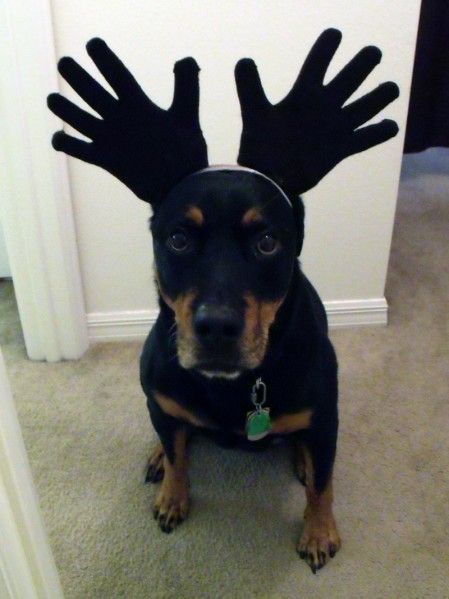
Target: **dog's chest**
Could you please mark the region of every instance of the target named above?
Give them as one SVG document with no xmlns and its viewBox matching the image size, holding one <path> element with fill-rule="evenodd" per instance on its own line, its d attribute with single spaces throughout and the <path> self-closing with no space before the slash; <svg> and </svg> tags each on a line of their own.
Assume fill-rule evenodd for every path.
<svg viewBox="0 0 449 599">
<path fill-rule="evenodd" d="M 251 419 L 257 411 L 257 407 L 254 402 L 253 390 L 251 385 L 229 385 L 224 384 L 213 384 L 202 390 L 192 405 L 192 409 L 203 417 L 206 428 L 215 428 L 245 435 Z M 265 400 L 261 407 L 269 413 L 270 433 L 277 434 L 284 434 L 307 428 L 310 424 L 313 411 L 307 404 L 304 392 L 299 388 L 286 390 L 280 386 L 267 382 Z"/>
</svg>

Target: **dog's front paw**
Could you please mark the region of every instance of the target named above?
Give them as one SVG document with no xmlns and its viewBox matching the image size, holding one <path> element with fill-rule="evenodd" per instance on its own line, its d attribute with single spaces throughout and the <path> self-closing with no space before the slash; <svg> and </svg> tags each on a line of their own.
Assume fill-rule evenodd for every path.
<svg viewBox="0 0 449 599">
<path fill-rule="evenodd" d="M 302 559 L 305 559 L 314 574 L 326 564 L 330 556 L 332 559 L 341 546 L 341 542 L 333 516 L 331 515 L 325 518 L 310 515 L 306 520 L 303 532 L 297 546 L 297 552 Z"/>
<path fill-rule="evenodd" d="M 178 483 L 175 485 L 164 484 L 166 479 L 164 479 L 163 485 L 156 499 L 153 512 L 154 517 L 157 521 L 160 528 L 164 533 L 169 533 L 186 519 L 189 509 L 189 492 L 187 483 Z"/>
</svg>

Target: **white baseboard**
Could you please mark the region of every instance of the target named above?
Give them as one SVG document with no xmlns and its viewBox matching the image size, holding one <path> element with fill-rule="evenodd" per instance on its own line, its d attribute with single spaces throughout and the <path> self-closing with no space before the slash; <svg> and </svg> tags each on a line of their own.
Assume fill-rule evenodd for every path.
<svg viewBox="0 0 449 599">
<path fill-rule="evenodd" d="M 93 342 L 110 341 L 131 341 L 144 339 L 156 320 L 158 313 L 158 309 L 150 310 L 126 311 L 91 313 L 87 315 L 89 340 Z M 374 325 L 387 325 L 388 306 L 385 298 L 372 298 L 361 300 L 348 300 L 324 302 L 331 328 Z"/>
<path fill-rule="evenodd" d="M 144 339 L 148 334 L 150 330 L 157 318 L 159 312 L 158 308 L 149 310 L 103 312 L 91 313 L 87 314 L 87 322 L 89 339 L 91 342 L 106 341 L 131 341 Z"/>
<path fill-rule="evenodd" d="M 381 298 L 375 298 L 356 300 L 342 300 L 323 302 L 327 313 L 330 328 L 338 328 L 360 326 L 387 325 L 388 321 L 388 305 L 385 296 Z"/>
</svg>

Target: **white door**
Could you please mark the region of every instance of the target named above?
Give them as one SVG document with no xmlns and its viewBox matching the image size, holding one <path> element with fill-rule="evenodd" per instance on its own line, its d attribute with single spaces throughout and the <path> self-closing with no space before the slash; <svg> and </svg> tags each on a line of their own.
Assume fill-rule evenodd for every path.
<svg viewBox="0 0 449 599">
<path fill-rule="evenodd" d="M 16 412 L 0 347 L 0 527 L 2 538 L 0 545 L 0 598 L 5 599 L 62 599 L 63 595 L 54 561 L 42 521 L 41 515 Z"/>
<path fill-rule="evenodd" d="M 0 278 L 6 277 L 10 277 L 11 275 L 5 241 L 3 233 L 2 224 L 0 218 Z"/>
</svg>

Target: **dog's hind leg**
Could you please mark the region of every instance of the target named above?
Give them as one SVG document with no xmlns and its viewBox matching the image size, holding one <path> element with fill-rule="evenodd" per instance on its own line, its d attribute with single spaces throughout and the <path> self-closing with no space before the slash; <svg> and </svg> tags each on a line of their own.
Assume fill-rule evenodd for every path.
<svg viewBox="0 0 449 599">
<path fill-rule="evenodd" d="M 149 458 L 146 469 L 145 484 L 155 483 L 159 482 L 163 479 L 164 475 L 164 457 L 165 453 L 161 442 L 160 441 L 152 451 Z"/>
<path fill-rule="evenodd" d="M 152 449 L 146 465 L 145 473 L 144 484 L 152 484 L 162 482 L 164 475 L 164 460 L 165 452 L 162 443 L 159 441 L 156 446 Z M 193 429 L 189 428 L 186 431 L 186 441 L 188 442 L 193 434 Z"/>
<path fill-rule="evenodd" d="M 295 439 L 294 445 L 295 457 L 295 464 L 296 474 L 299 481 L 303 486 L 306 486 L 306 466 L 303 445 L 299 439 Z"/>
</svg>

